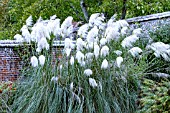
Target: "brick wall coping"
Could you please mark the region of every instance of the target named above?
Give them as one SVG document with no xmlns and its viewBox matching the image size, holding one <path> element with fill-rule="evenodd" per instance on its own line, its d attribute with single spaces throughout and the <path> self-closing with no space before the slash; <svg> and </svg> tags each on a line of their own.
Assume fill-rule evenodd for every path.
<svg viewBox="0 0 170 113">
<path fill-rule="evenodd" d="M 15 40 L 0 40 L 0 48 L 7 47 L 15 47 L 23 45 L 23 43 L 21 42 L 19 42 Z M 63 48 L 64 44 L 64 41 L 54 41 L 53 44 L 54 48 L 56 46 L 62 46 Z M 75 43 L 75 41 L 72 42 Z M 29 45 L 29 44 L 28 43 L 28 45 Z"/>
<path fill-rule="evenodd" d="M 15 40 L 0 40 L 0 45 L 1 49 L 3 47 L 15 47 L 21 45 L 23 43 L 18 42 Z"/>
<path fill-rule="evenodd" d="M 166 12 L 160 13 L 149 15 L 136 17 L 127 19 L 125 20 L 129 23 L 142 22 L 148 21 L 161 19 L 166 18 L 170 18 L 170 11 Z"/>
</svg>

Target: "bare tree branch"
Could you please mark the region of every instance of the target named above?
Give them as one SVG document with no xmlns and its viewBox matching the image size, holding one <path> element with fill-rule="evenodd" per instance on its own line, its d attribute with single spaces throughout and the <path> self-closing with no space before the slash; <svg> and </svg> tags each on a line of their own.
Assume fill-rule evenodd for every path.
<svg viewBox="0 0 170 113">
<path fill-rule="evenodd" d="M 86 21 L 88 22 L 88 14 L 85 3 L 84 4 L 84 0 L 81 0 L 80 3 L 80 5 L 84 15 Z"/>
</svg>

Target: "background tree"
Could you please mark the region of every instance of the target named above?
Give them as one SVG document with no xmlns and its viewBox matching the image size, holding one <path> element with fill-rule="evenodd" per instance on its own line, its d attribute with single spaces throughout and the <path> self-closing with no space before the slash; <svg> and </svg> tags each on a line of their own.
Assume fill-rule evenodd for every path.
<svg viewBox="0 0 170 113">
<path fill-rule="evenodd" d="M 170 11 L 170 7 L 169 0 L 116 0 L 1 0 L 0 3 L 2 4 L 0 7 L 0 12 L 2 16 L 0 16 L 0 39 L 13 39 L 14 34 L 19 33 L 21 27 L 29 16 L 32 15 L 34 21 L 41 16 L 44 19 L 46 19 L 55 14 L 56 14 L 58 18 L 60 18 L 62 22 L 66 17 L 71 16 L 73 16 L 75 22 L 76 21 L 86 21 L 88 20 L 88 16 L 92 14 L 93 13 L 100 12 L 104 13 L 106 18 L 108 19 L 117 12 L 118 18 L 122 19 L 127 18 L 145 15 L 162 12 L 166 11 Z"/>
<path fill-rule="evenodd" d="M 126 13 L 126 9 L 127 11 L 126 6 L 126 4 L 127 0 L 123 0 L 123 1 L 122 14 L 121 18 L 124 19 L 125 19 Z"/>
</svg>

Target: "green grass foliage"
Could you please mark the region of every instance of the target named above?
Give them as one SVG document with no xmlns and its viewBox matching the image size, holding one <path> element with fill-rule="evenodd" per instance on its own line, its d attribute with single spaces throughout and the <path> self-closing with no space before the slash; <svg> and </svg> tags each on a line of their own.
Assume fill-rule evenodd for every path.
<svg viewBox="0 0 170 113">
<path fill-rule="evenodd" d="M 108 41 L 106 45 L 109 49 L 109 54 L 105 56 L 100 55 L 98 58 L 93 57 L 84 59 L 86 63 L 84 66 L 76 59 L 77 49 L 72 49 L 71 55 L 67 56 L 66 57 L 65 50 L 62 53 L 62 57 L 59 62 L 57 58 L 54 63 L 53 55 L 52 51 L 47 51 L 43 49 L 42 53 L 32 52 L 33 56 L 38 56 L 42 54 L 47 58 L 43 66 L 40 65 L 36 67 L 29 66 L 24 70 L 22 72 L 21 76 L 26 78 L 19 81 L 17 85 L 17 90 L 14 102 L 12 106 L 12 111 L 16 113 L 39 113 L 43 112 L 48 113 L 61 113 L 59 112 L 67 113 L 95 113 L 126 113 L 135 112 L 137 107 L 135 103 L 137 99 L 137 93 L 139 86 L 139 78 L 143 75 L 145 70 L 148 65 L 146 61 L 147 57 L 147 54 L 143 53 L 141 58 L 133 58 L 129 52 L 128 53 L 129 48 L 123 48 L 121 45 L 122 40 L 127 36 L 132 35 L 131 30 L 124 36 L 120 34 L 120 38 L 116 42 L 113 38 L 110 42 Z M 119 68 L 116 63 L 116 58 L 120 55 L 118 55 L 113 51 L 118 50 L 122 51 L 123 62 Z M 86 48 L 89 45 L 85 45 L 83 50 L 80 51 L 84 54 L 91 53 L 95 50 Z M 101 65 L 104 59 L 107 59 L 109 65 L 106 69 L 102 69 Z M 100 39 L 104 37 L 105 29 L 100 29 L 97 35 Z M 93 87 L 89 81 L 90 78 L 93 78 L 96 82 L 97 86 Z M 87 69 L 91 69 L 92 73 L 89 77 L 83 72 Z M 144 49 L 143 45 L 138 40 L 134 45 Z M 74 65 L 71 65 L 70 60 L 71 56 L 75 57 Z M 61 52 L 54 53 L 56 58 L 61 55 Z M 53 38 L 51 36 L 51 40 L 47 39 L 49 43 L 53 42 Z M 52 80 L 51 81 L 52 77 L 57 77 L 57 80 Z M 71 83 L 73 83 L 73 87 L 71 88 Z M 61 50 L 58 46 L 56 49 Z M 86 39 L 85 43 L 89 43 Z M 103 48 L 102 44 L 100 47 Z M 89 30 L 91 29 L 89 26 Z M 49 46 L 52 47 L 52 45 Z"/>
</svg>

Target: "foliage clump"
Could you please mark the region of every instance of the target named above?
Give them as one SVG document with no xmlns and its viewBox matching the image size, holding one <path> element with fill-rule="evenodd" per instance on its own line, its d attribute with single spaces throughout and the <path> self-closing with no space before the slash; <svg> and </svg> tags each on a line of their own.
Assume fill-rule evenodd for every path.
<svg viewBox="0 0 170 113">
<path fill-rule="evenodd" d="M 15 84 L 16 83 L 12 82 L 8 81 L 9 82 L 0 82 L 0 112 L 3 112 L 1 113 L 6 112 L 4 113 L 9 112 L 13 112 L 11 110 L 11 106 L 13 103 L 16 89 Z"/>
<path fill-rule="evenodd" d="M 61 25 L 59 19 L 54 15 L 47 21 L 40 18 L 35 25 L 30 24 L 32 21 L 31 16 L 26 20 L 26 24 L 22 28 L 22 35 L 18 34 L 14 36 L 17 41 L 29 43 L 34 43 L 33 57 L 31 57 L 31 64 L 32 66 L 22 73 L 27 78 L 19 82 L 17 89 L 16 98 L 13 105 L 13 111 L 18 112 L 33 113 L 42 111 L 51 113 L 52 112 L 108 112 L 112 113 L 132 112 L 136 110 L 135 102 L 137 96 L 136 94 L 138 86 L 138 77 L 143 73 L 141 69 L 146 65 L 140 58 L 142 50 L 133 52 L 128 52 L 139 39 L 141 33 L 141 29 L 132 30 L 128 30 L 129 24 L 124 20 L 115 21 L 113 16 L 106 24 L 104 15 L 101 13 L 96 13 L 91 15 L 89 22 L 81 26 L 80 27 L 75 38 L 77 39 L 75 43 L 72 42 L 74 31 L 72 23 L 73 19 L 71 16 L 67 17 Z M 51 52 L 53 40 L 57 37 L 64 40 L 64 46 L 61 60 L 58 65 L 58 59 L 54 62 L 52 58 L 54 57 Z M 56 53 L 55 56 L 61 55 L 61 53 Z M 129 34 L 134 39 L 128 38 Z M 133 53 L 137 54 L 132 57 Z M 59 51 L 62 48 L 58 47 Z M 137 62 L 140 64 L 133 64 Z"/>
<path fill-rule="evenodd" d="M 27 43 L 32 45 L 33 49 L 30 61 L 30 66 L 21 74 L 26 78 L 19 82 L 15 99 L 12 110 L 16 112 L 32 113 L 41 112 L 98 112 L 123 113 L 134 112 L 138 109 L 135 103 L 137 99 L 137 93 L 139 86 L 139 82 L 140 78 L 146 75 L 155 74 L 162 77 L 162 76 L 166 77 L 169 75 L 165 73 L 158 73 L 160 70 L 149 70 L 149 68 L 153 66 L 154 61 L 161 60 L 168 62 L 170 61 L 169 53 L 170 45 L 162 42 L 156 42 L 148 43 L 151 39 L 142 37 L 142 28 L 133 29 L 129 29 L 129 24 L 124 20 L 120 20 L 116 21 L 115 15 L 107 22 L 105 22 L 105 17 L 103 13 L 96 13 L 91 15 L 89 22 L 80 26 L 76 35 L 72 23 L 74 17 L 69 16 L 60 25 L 60 19 L 55 15 L 51 16 L 49 20 L 44 20 L 40 17 L 33 26 L 32 15 L 26 20 L 26 24 L 21 28 L 22 34 L 17 34 L 14 36 L 17 41 Z M 55 38 L 64 40 L 64 45 L 62 55 L 60 62 L 56 59 L 52 59 L 58 57 L 62 54 L 60 52 L 54 53 L 53 54 L 52 47 Z M 152 60 L 147 60 L 151 53 L 155 56 Z M 62 49 L 58 45 L 56 49 L 60 50 Z M 156 65 L 155 69 L 162 66 Z M 72 41 L 76 38 L 76 42 Z M 63 41 L 59 41 L 60 45 Z M 162 57 L 162 59 L 158 58 Z"/>
<path fill-rule="evenodd" d="M 156 30 L 149 31 L 150 35 L 153 39 L 153 41 L 158 42 L 158 41 L 166 43 L 170 43 L 170 29 L 169 31 L 170 27 L 170 20 L 168 21 L 164 21 L 160 22 L 160 24 L 154 29 Z"/>
<path fill-rule="evenodd" d="M 143 113 L 147 112 L 148 113 L 152 113 L 157 112 L 166 113 L 170 112 L 170 84 L 168 79 L 161 79 L 158 81 L 144 78 L 142 81 L 141 88 L 139 95 L 139 113 Z"/>
</svg>

